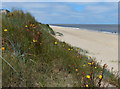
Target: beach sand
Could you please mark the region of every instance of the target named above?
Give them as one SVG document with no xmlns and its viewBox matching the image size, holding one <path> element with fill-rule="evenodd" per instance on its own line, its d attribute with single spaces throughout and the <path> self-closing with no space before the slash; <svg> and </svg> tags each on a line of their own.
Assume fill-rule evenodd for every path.
<svg viewBox="0 0 120 89">
<path fill-rule="evenodd" d="M 95 59 L 98 63 L 99 61 L 101 65 L 107 64 L 108 65 L 108 69 L 111 70 L 112 66 L 114 69 L 112 70 L 117 71 L 118 71 L 118 34 L 110 34 L 101 32 L 91 31 L 83 29 L 79 29 L 67 27 L 51 26 L 50 26 L 55 32 L 59 32 L 63 34 L 63 36 L 54 36 L 61 41 L 64 41 L 72 46 L 79 47 L 83 49 L 88 51 L 90 53 L 86 54 L 97 59 Z"/>
</svg>

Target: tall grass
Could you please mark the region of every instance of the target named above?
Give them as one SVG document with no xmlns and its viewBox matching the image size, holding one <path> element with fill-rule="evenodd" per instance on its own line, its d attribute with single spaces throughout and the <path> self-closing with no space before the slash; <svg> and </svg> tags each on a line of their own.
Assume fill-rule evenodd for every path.
<svg viewBox="0 0 120 89">
<path fill-rule="evenodd" d="M 64 42 L 61 42 L 52 36 L 55 35 L 54 31 L 47 25 L 40 23 L 37 22 L 34 17 L 32 17 L 30 13 L 25 13 L 22 11 L 18 10 L 14 10 L 14 11 L 2 16 L 2 28 L 3 32 L 2 39 L 2 50 L 3 54 L 1 58 L 3 61 L 3 86 L 6 87 L 10 86 L 13 87 L 60 87 L 60 86 L 64 87 L 68 86 L 69 87 L 101 87 L 101 83 L 102 81 L 106 81 L 113 85 L 118 86 L 117 78 L 112 78 L 115 77 L 115 76 L 107 70 L 105 69 L 105 65 L 103 68 L 94 60 L 90 57 L 80 54 L 79 55 L 79 51 L 83 51 L 84 50 L 78 48 L 74 48 Z M 98 77 L 101 75 L 103 77 Z"/>
</svg>

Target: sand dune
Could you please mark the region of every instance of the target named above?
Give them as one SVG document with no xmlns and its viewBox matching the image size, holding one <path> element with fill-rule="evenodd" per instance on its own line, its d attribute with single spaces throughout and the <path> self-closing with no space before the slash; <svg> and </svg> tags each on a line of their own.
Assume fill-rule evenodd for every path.
<svg viewBox="0 0 120 89">
<path fill-rule="evenodd" d="M 83 29 L 69 28 L 65 27 L 51 26 L 55 32 L 59 32 L 63 34 L 63 36 L 56 36 L 56 38 L 62 41 L 66 41 L 64 42 L 71 44 L 73 46 L 79 47 L 88 51 L 90 53 L 86 54 L 93 57 L 95 57 L 98 62 L 100 62 L 102 59 L 101 65 L 107 64 L 108 65 L 108 69 L 111 69 L 113 67 L 115 71 L 118 71 L 118 35 L 116 34 L 112 34 L 104 33 L 100 32 L 90 31 Z"/>
</svg>

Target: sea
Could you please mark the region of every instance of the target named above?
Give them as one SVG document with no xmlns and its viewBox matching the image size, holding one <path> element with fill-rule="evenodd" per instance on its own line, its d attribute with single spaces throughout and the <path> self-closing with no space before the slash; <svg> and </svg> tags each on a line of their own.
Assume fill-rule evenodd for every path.
<svg viewBox="0 0 120 89">
<path fill-rule="evenodd" d="M 82 28 L 83 29 L 96 31 L 100 32 L 109 33 L 118 34 L 119 33 L 120 35 L 120 31 L 118 31 L 118 25 L 116 24 L 52 24 L 50 25 L 56 26 L 69 27 L 78 28 L 76 29 Z"/>
</svg>

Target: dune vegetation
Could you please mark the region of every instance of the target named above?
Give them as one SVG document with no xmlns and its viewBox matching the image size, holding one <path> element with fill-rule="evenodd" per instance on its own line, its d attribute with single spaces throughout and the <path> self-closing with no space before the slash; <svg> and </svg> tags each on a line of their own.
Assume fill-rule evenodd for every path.
<svg viewBox="0 0 120 89">
<path fill-rule="evenodd" d="M 2 15 L 2 49 L 1 47 L 2 52 L 2 56 L 0 56 L 0 57 L 2 61 L 2 86 L 5 87 L 103 87 L 104 83 L 106 83 L 106 82 L 115 86 L 119 86 L 118 81 L 118 77 L 116 76 L 111 72 L 106 69 L 108 65 L 100 66 L 94 59 L 89 56 L 84 55 L 79 53 L 84 50 L 80 49 L 82 48 L 75 48 L 64 42 L 61 42 L 54 37 L 55 35 L 54 31 L 50 28 L 48 24 L 44 24 L 37 22 L 33 16 L 29 13 L 24 13 L 23 11 L 19 10 L 15 10 L 5 15 Z"/>
</svg>

